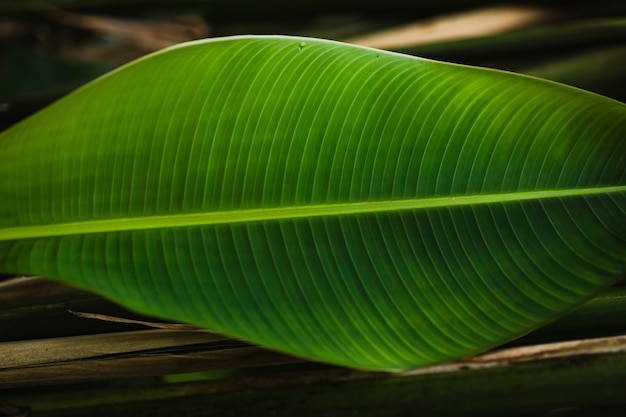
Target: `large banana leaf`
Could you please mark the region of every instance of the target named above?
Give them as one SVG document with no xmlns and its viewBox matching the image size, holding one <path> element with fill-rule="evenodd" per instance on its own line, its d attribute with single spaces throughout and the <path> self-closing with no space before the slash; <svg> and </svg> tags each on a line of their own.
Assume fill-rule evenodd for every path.
<svg viewBox="0 0 626 417">
<path fill-rule="evenodd" d="M 559 84 L 502 72 L 459 66 L 322 40 L 282 37 L 236 37 L 185 44 L 141 59 L 90 84 L 0 135 L 0 271 L 48 276 L 100 293 L 140 312 L 196 324 L 294 355 L 360 368 L 398 370 L 466 356 L 514 338 L 561 315 L 626 274 L 626 105 Z"/>
</svg>

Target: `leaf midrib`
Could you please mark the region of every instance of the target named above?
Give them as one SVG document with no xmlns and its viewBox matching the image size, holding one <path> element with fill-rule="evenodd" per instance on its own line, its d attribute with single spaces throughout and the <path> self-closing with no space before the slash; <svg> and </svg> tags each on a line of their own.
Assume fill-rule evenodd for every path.
<svg viewBox="0 0 626 417">
<path fill-rule="evenodd" d="M 0 241 L 99 233 L 196 226 L 284 220 L 303 218 L 340 216 L 449 207 L 465 206 L 582 196 L 626 192 L 626 186 L 609 186 L 611 187 L 579 188 L 488 194 L 465 195 L 427 198 L 348 203 L 305 205 L 252 209 L 204 212 L 107 219 L 12 227 L 0 229 Z"/>
</svg>

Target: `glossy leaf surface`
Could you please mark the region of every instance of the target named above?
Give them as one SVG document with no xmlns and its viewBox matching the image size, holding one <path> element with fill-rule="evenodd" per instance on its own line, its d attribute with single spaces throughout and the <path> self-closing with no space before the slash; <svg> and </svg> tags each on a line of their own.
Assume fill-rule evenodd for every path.
<svg viewBox="0 0 626 417">
<path fill-rule="evenodd" d="M 518 336 L 563 314 L 626 274 L 626 106 L 612 100 L 550 82 L 495 71 L 452 65 L 327 41 L 284 37 L 234 37 L 187 44 L 149 56 L 103 77 L 0 135 L 0 271 L 42 275 L 95 291 L 138 311 L 191 323 L 295 355 L 359 368 L 399 370 L 470 355 Z"/>
</svg>

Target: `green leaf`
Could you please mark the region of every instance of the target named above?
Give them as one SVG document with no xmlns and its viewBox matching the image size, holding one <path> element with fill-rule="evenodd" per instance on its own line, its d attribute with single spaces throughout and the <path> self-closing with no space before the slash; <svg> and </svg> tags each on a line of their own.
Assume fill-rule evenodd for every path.
<svg viewBox="0 0 626 417">
<path fill-rule="evenodd" d="M 563 85 L 503 72 L 459 66 L 327 41 L 301 38 L 252 36 L 217 39 L 186 44 L 143 58 L 88 85 L 0 135 L 0 271 L 48 276 L 94 291 L 138 311 L 190 323 L 307 358 L 360 368 L 399 370 L 470 355 L 514 338 L 562 315 L 626 274 L 626 105 Z"/>
</svg>

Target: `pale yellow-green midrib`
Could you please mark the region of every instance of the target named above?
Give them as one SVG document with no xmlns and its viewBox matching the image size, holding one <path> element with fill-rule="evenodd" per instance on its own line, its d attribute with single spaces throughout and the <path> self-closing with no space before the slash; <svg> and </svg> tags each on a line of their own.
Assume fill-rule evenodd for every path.
<svg viewBox="0 0 626 417">
<path fill-rule="evenodd" d="M 626 192 L 626 186 L 612 186 L 610 187 L 563 189 L 538 191 L 447 197 L 384 201 L 296 206 L 180 214 L 162 215 L 143 217 L 120 218 L 28 226 L 15 227 L 0 229 L 0 241 L 94 233 L 194 226 L 280 220 L 312 217 L 335 216 L 423 209 L 533 200 Z"/>
</svg>

